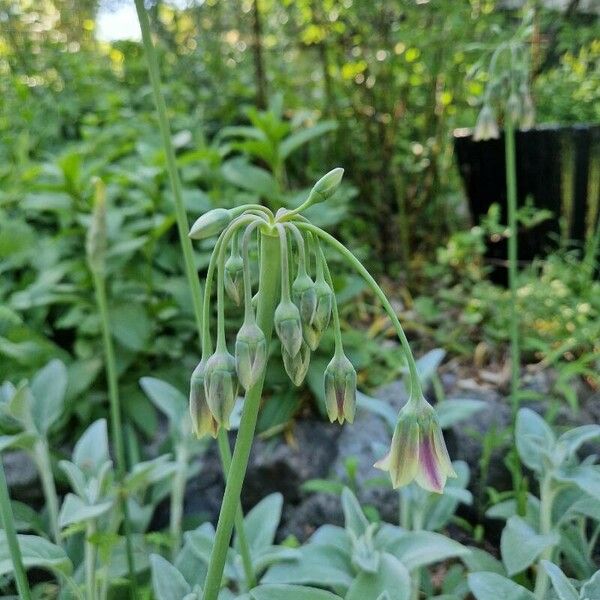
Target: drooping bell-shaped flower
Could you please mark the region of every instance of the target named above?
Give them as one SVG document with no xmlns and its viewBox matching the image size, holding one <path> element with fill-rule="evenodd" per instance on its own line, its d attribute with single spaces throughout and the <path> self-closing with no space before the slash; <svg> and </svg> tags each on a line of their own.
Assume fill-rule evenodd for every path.
<svg viewBox="0 0 600 600">
<path fill-rule="evenodd" d="M 207 361 L 204 381 L 207 404 L 214 418 L 220 426 L 229 429 L 229 419 L 234 407 L 237 395 L 238 383 L 235 358 L 227 351 L 218 349 Z"/>
<path fill-rule="evenodd" d="M 311 354 L 310 349 L 306 343 L 303 343 L 299 352 L 295 356 L 291 356 L 284 348 L 282 351 L 282 355 L 285 369 L 293 384 L 298 387 L 303 383 L 309 368 Z"/>
<path fill-rule="evenodd" d="M 315 284 L 311 278 L 306 272 L 302 273 L 299 272 L 292 285 L 292 298 L 299 310 L 302 324 L 310 324 L 313 319 L 316 307 L 317 301 L 315 289 Z"/>
<path fill-rule="evenodd" d="M 509 97 L 507 101 L 506 108 L 506 114 L 511 120 L 513 124 L 517 125 L 520 121 L 522 114 L 522 109 L 521 100 L 516 92 L 512 92 Z"/>
<path fill-rule="evenodd" d="M 243 273 L 244 265 L 242 257 L 239 252 L 233 251 L 225 262 L 224 269 L 224 279 L 225 289 L 228 295 L 238 307 L 241 303 L 243 295 Z"/>
<path fill-rule="evenodd" d="M 479 114 L 473 134 L 473 141 L 479 141 L 499 138 L 499 131 L 494 112 L 492 108 L 487 104 L 485 104 Z"/>
<path fill-rule="evenodd" d="M 198 438 L 204 437 L 206 435 L 217 436 L 219 426 L 212 413 L 208 405 L 205 390 L 205 380 L 206 360 L 201 360 L 193 372 L 191 377 L 190 384 L 189 407 L 193 430 Z"/>
<path fill-rule="evenodd" d="M 523 100 L 522 111 L 521 117 L 520 124 L 521 129 L 529 129 L 533 127 L 535 123 L 535 109 L 532 98 L 528 90 L 525 90 L 523 96 L 522 95 Z"/>
<path fill-rule="evenodd" d="M 215 208 L 202 215 L 195 221 L 190 230 L 189 237 L 196 240 L 200 240 L 212 237 L 221 233 L 232 220 L 232 215 L 229 210 L 222 208 Z"/>
<path fill-rule="evenodd" d="M 331 288 L 323 278 L 317 280 L 315 284 L 316 306 L 312 324 L 321 336 L 327 328 L 331 318 L 333 303 L 333 292 Z"/>
<path fill-rule="evenodd" d="M 247 390 L 257 382 L 265 367 L 267 359 L 267 347 L 265 335 L 260 327 L 252 320 L 244 322 L 237 335 L 235 345 L 235 355 L 237 372 L 240 384 Z"/>
<path fill-rule="evenodd" d="M 389 472 L 394 488 L 404 486 L 415 480 L 423 489 L 433 492 L 442 493 L 448 477 L 457 477 L 448 454 L 442 432 L 434 409 L 422 396 L 418 400 L 410 399 L 400 412 L 397 424 L 393 435 L 390 452 L 382 459 L 375 464 L 376 468 Z"/>
<path fill-rule="evenodd" d="M 337 420 L 340 424 L 347 420 L 351 423 L 354 421 L 356 402 L 356 389 L 357 377 L 356 372 L 352 364 L 342 351 L 336 352 L 334 356 L 326 368 L 324 375 L 325 401 L 329 418 L 331 422 Z"/>
<path fill-rule="evenodd" d="M 300 350 L 303 339 L 301 318 L 299 310 L 295 304 L 290 300 L 282 299 L 275 311 L 274 320 L 275 329 L 283 347 L 292 357 L 297 355 Z"/>
</svg>

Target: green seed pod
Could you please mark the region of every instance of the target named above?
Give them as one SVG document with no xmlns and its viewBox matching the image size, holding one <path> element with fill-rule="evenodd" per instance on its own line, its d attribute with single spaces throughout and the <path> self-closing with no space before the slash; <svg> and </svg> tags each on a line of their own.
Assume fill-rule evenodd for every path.
<svg viewBox="0 0 600 600">
<path fill-rule="evenodd" d="M 267 359 L 267 347 L 265 335 L 255 322 L 245 322 L 240 329 L 237 335 L 235 345 L 235 351 L 236 367 L 239 380 L 244 389 L 247 390 L 257 382 L 266 365 Z"/>
<path fill-rule="evenodd" d="M 297 276 L 292 285 L 292 299 L 300 311 L 300 315 L 303 325 L 312 323 L 316 307 L 317 299 L 315 289 L 315 284 L 311 278 L 305 273 Z"/>
<path fill-rule="evenodd" d="M 290 356 L 296 356 L 300 350 L 303 339 L 301 319 L 299 309 L 290 301 L 282 300 L 277 307 L 275 312 L 274 319 L 275 328 L 283 348 L 287 351 Z"/>
<path fill-rule="evenodd" d="M 225 263 L 224 269 L 224 282 L 227 293 L 237 306 L 240 306 L 243 295 L 243 261 L 242 256 L 238 253 L 229 256 Z"/>
<path fill-rule="evenodd" d="M 216 351 L 208 360 L 206 364 L 204 385 L 207 403 L 214 418 L 220 426 L 229 429 L 229 419 L 234 407 L 237 395 L 238 383 L 235 358 L 231 354 L 226 351 Z"/>
<path fill-rule="evenodd" d="M 189 233 L 189 237 L 196 240 L 200 240 L 212 237 L 220 234 L 231 221 L 232 216 L 229 210 L 221 208 L 216 208 L 209 211 L 198 218 L 193 225 Z"/>
<path fill-rule="evenodd" d="M 319 179 L 313 187 L 308 198 L 307 205 L 312 205 L 323 202 L 331 197 L 335 193 L 339 186 L 344 173 L 344 168 L 335 168 Z"/>
<path fill-rule="evenodd" d="M 286 372 L 295 386 L 300 386 L 304 380 L 309 367 L 311 354 L 309 346 L 307 344 L 303 343 L 299 352 L 293 357 L 284 349 L 282 353 L 284 365 Z"/>
<path fill-rule="evenodd" d="M 208 434 L 213 437 L 217 436 L 219 426 L 211 412 L 207 402 L 205 390 L 205 381 L 206 361 L 201 360 L 193 372 L 191 378 L 190 384 L 189 407 L 193 430 L 198 438 L 203 437 Z"/>
<path fill-rule="evenodd" d="M 354 419 L 356 403 L 356 386 L 357 378 L 356 371 L 347 357 L 343 354 L 338 355 L 336 354 L 326 368 L 324 376 L 325 399 L 327 411 L 331 422 L 337 419 L 340 424 L 347 420 L 352 423 Z"/>
</svg>

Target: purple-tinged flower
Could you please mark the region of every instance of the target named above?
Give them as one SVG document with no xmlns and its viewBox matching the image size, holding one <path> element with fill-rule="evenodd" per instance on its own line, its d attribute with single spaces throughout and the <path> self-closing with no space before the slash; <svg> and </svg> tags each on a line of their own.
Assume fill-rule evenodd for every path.
<svg viewBox="0 0 600 600">
<path fill-rule="evenodd" d="M 473 140 L 478 141 L 499 138 L 499 130 L 493 110 L 489 105 L 485 104 L 479 114 L 473 134 Z"/>
<path fill-rule="evenodd" d="M 202 438 L 206 435 L 217 436 L 219 426 L 210 409 L 207 402 L 204 384 L 205 376 L 206 361 L 201 360 L 193 372 L 191 377 L 190 386 L 189 407 L 193 430 L 198 438 Z"/>
<path fill-rule="evenodd" d="M 324 375 L 325 402 L 328 415 L 331 422 L 336 420 L 341 424 L 347 419 L 351 424 L 354 420 L 356 402 L 356 387 L 357 377 L 355 369 L 349 359 L 342 353 L 338 354 L 336 353 L 326 368 Z"/>
<path fill-rule="evenodd" d="M 375 464 L 376 468 L 389 472 L 394 488 L 404 486 L 415 480 L 418 485 L 431 492 L 442 493 L 448 477 L 456 477 L 446 447 L 442 432 L 435 411 L 422 396 L 418 401 L 409 400 L 400 412 L 398 421 L 393 435 L 390 453 Z"/>
</svg>

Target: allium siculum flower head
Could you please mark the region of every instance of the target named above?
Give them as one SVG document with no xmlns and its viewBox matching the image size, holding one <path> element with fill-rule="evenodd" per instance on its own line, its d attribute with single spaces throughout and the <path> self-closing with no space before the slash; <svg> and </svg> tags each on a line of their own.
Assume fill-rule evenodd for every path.
<svg viewBox="0 0 600 600">
<path fill-rule="evenodd" d="M 232 220 L 232 215 L 229 210 L 222 208 L 215 208 L 200 216 L 194 223 L 189 233 L 189 237 L 196 240 L 200 240 L 216 236 L 222 232 Z"/>
<path fill-rule="evenodd" d="M 225 350 L 217 351 L 206 361 L 205 378 L 204 384 L 207 403 L 212 414 L 219 426 L 229 429 L 229 419 L 234 407 L 237 395 L 238 383 L 235 358 Z"/>
<path fill-rule="evenodd" d="M 243 272 L 244 264 L 242 256 L 238 253 L 234 253 L 229 256 L 224 265 L 224 282 L 227 293 L 237 306 L 240 306 L 243 295 Z"/>
<path fill-rule="evenodd" d="M 244 322 L 237 335 L 235 345 L 235 353 L 237 373 L 241 384 L 246 391 L 257 382 L 266 365 L 267 359 L 267 347 L 265 335 L 262 330 L 253 320 L 249 322 Z"/>
<path fill-rule="evenodd" d="M 485 104 L 479 114 L 473 135 L 473 141 L 479 141 L 499 138 L 499 130 L 493 110 L 488 104 Z"/>
<path fill-rule="evenodd" d="M 291 356 L 285 349 L 282 349 L 282 355 L 285 369 L 293 384 L 298 387 L 303 383 L 309 367 L 311 354 L 310 349 L 306 343 L 303 343 L 299 352 L 295 356 Z"/>
<path fill-rule="evenodd" d="M 282 346 L 292 357 L 297 355 L 300 350 L 303 339 L 301 319 L 299 310 L 295 304 L 288 300 L 282 300 L 277 307 L 274 316 L 274 323 L 277 334 L 281 342 Z"/>
<path fill-rule="evenodd" d="M 324 375 L 325 401 L 329 418 L 331 422 L 337 420 L 340 424 L 347 420 L 351 423 L 354 421 L 356 402 L 356 389 L 357 377 L 356 372 L 352 364 L 346 356 L 342 352 L 336 353 L 326 368 Z"/>
<path fill-rule="evenodd" d="M 389 472 L 394 488 L 404 486 L 415 480 L 423 489 L 433 492 L 442 493 L 448 477 L 456 477 L 446 447 L 442 432 L 434 408 L 422 397 L 417 400 L 410 400 L 402 409 L 393 435 L 390 453 L 374 465 L 378 468 Z"/>
<path fill-rule="evenodd" d="M 216 438 L 219 426 L 211 412 L 207 402 L 205 390 L 205 377 L 206 361 L 202 359 L 193 372 L 191 378 L 190 385 L 189 408 L 193 429 L 197 437 L 200 438 L 209 435 Z"/>
</svg>

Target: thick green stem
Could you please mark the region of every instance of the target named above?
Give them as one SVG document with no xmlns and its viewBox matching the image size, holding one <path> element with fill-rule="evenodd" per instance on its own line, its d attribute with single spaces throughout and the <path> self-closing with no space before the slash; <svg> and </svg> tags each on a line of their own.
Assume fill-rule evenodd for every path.
<svg viewBox="0 0 600 600">
<path fill-rule="evenodd" d="M 337 250 L 342 256 L 365 280 L 379 299 L 390 318 L 400 341 L 405 355 L 409 371 L 410 381 L 410 398 L 415 401 L 419 401 L 423 394 L 417 367 L 414 357 L 407 338 L 397 316 L 385 294 L 367 270 L 353 254 L 342 244 L 331 235 L 317 227 L 308 223 L 300 222 L 296 224 L 300 228 L 311 232 L 318 237 L 324 240 Z"/>
<path fill-rule="evenodd" d="M 170 499 L 170 522 L 169 527 L 172 546 L 171 556 L 174 561 L 181 547 L 182 531 L 182 524 L 183 510 L 185 487 L 187 479 L 189 456 L 185 442 L 178 445 L 176 452 L 176 469 L 172 484 L 172 489 Z"/>
<path fill-rule="evenodd" d="M 202 329 L 202 292 L 195 265 L 192 244 L 188 236 L 189 228 L 173 146 L 171 140 L 171 132 L 167 114 L 165 101 L 162 93 L 158 62 L 155 49 L 152 41 L 148 16 L 145 9 L 143 0 L 134 0 L 142 34 L 142 39 L 147 61 L 148 70 L 158 117 L 159 126 L 166 158 L 167 167 L 175 206 L 175 213 L 184 262 L 186 275 L 191 291 L 195 317 L 198 333 L 201 339 Z"/>
<path fill-rule="evenodd" d="M 552 487 L 552 478 L 547 473 L 541 482 L 540 491 L 540 534 L 545 535 L 549 535 L 552 530 L 552 510 L 555 492 Z M 535 597 L 539 600 L 544 600 L 548 591 L 549 583 L 549 579 L 545 569 L 541 566 L 541 560 L 552 560 L 553 550 L 553 545 L 543 551 L 538 562 L 536 579 L 534 591 Z"/>
<path fill-rule="evenodd" d="M 111 435 L 116 457 L 116 469 L 117 481 L 121 485 L 124 479 L 127 469 L 126 465 L 120 402 L 115 354 L 110 328 L 105 280 L 99 272 L 92 269 L 97 304 L 100 315 L 104 348 L 110 407 Z M 135 577 L 135 567 L 132 540 L 132 533 L 126 497 L 121 492 L 118 497 L 123 515 L 127 562 L 130 581 L 130 590 L 133 598 L 137 598 L 137 587 Z"/>
<path fill-rule="evenodd" d="M 244 526 L 244 518 L 241 503 L 239 503 L 235 516 L 235 529 L 239 545 L 246 582 L 247 589 L 252 589 L 256 584 L 256 580 L 252 563 L 250 550 Z M 232 457 L 228 439 L 226 435 L 218 437 L 218 443 L 221 460 L 224 468 L 224 474 L 227 478 L 231 465 Z"/>
<path fill-rule="evenodd" d="M 89 540 L 94 534 L 96 529 L 94 519 L 88 522 L 86 529 L 84 552 L 85 574 L 87 594 L 88 600 L 96 600 L 96 545 Z"/>
<path fill-rule="evenodd" d="M 517 190 L 516 167 L 515 132 L 511 117 L 506 114 L 505 133 L 505 152 L 507 199 L 508 225 L 509 232 L 508 243 L 508 276 L 510 292 L 510 348 L 511 370 L 511 398 L 513 435 L 520 402 L 519 394 L 520 380 L 519 314 L 517 304 L 517 269 L 518 253 L 517 238 L 518 234 L 517 213 Z M 513 485 L 516 495 L 520 514 L 524 514 L 526 501 L 525 493 L 522 489 L 522 475 L 521 462 L 516 460 L 513 471 Z"/>
<path fill-rule="evenodd" d="M 31 600 L 31 595 L 26 573 L 24 568 L 13 516 L 8 487 L 5 475 L 3 462 L 0 455 L 0 521 L 3 528 L 12 562 L 15 579 L 19 596 L 23 600 Z"/>
<path fill-rule="evenodd" d="M 56 544 L 61 544 L 60 533 L 58 523 L 58 516 L 59 512 L 58 503 L 58 498 L 53 476 L 50 457 L 50 453 L 47 440 L 41 437 L 35 444 L 34 449 L 34 458 L 41 482 L 45 501 L 48 512 L 51 535 Z"/>
<path fill-rule="evenodd" d="M 253 439 L 261 400 L 265 371 L 263 372 L 257 383 L 247 391 L 239 429 L 225 490 L 204 590 L 203 600 L 216 600 L 220 589 L 227 552 L 231 538 L 235 518 Z M 279 240 L 277 235 L 270 232 L 262 234 L 257 322 L 264 333 L 268 344 L 272 336 L 274 311 L 279 298 L 278 289 L 280 266 Z"/>
</svg>

